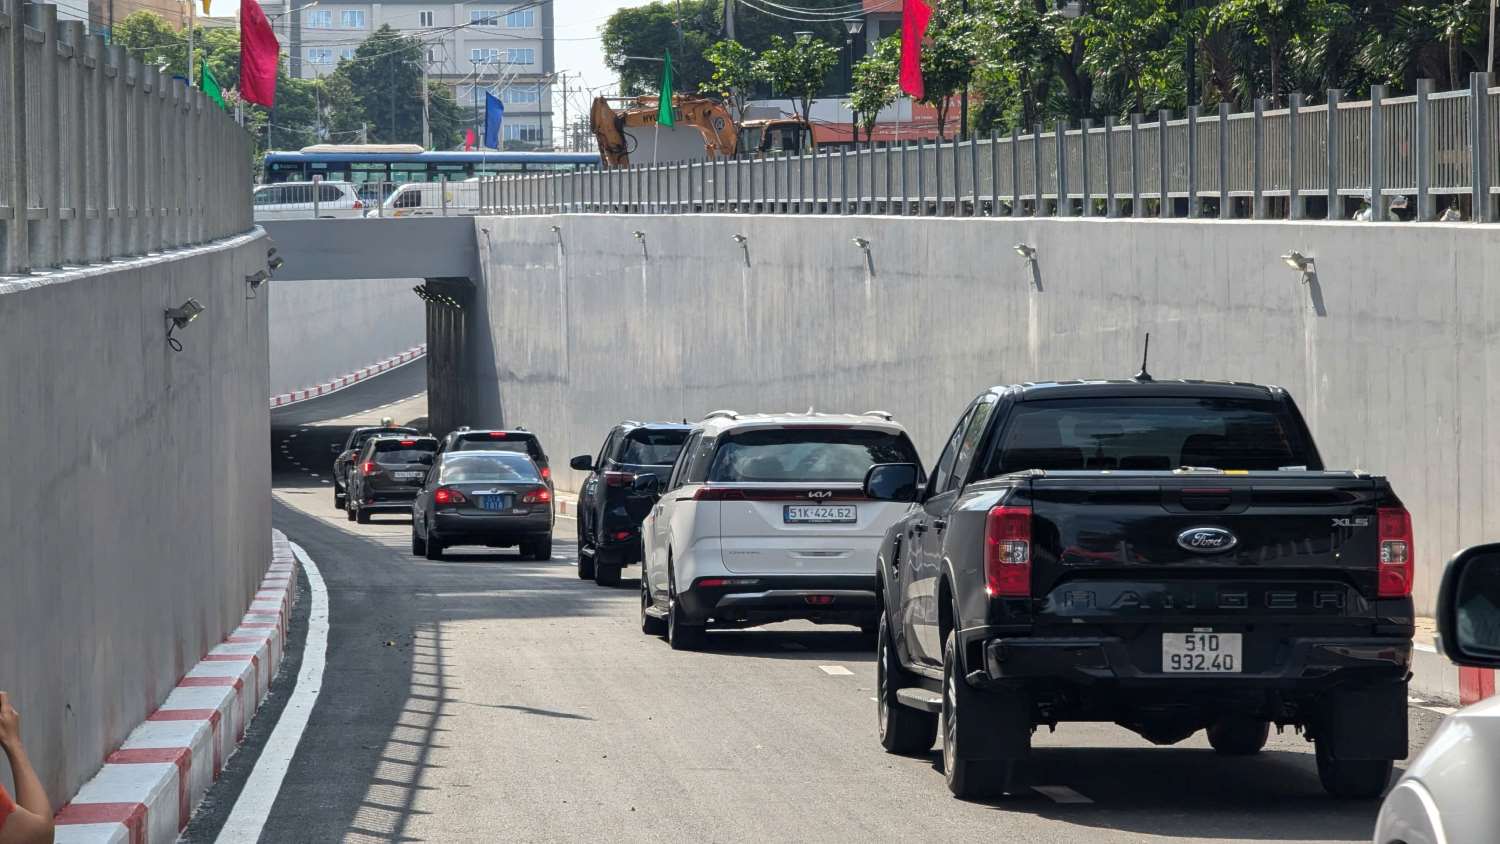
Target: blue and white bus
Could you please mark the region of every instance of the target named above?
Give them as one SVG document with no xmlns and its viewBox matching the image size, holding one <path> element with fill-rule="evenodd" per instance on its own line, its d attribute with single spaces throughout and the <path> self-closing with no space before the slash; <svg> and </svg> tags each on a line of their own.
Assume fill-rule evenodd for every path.
<svg viewBox="0 0 1500 844">
<path fill-rule="evenodd" d="M 262 183 L 308 181 L 316 175 L 327 181 L 394 183 L 415 182 L 435 182 L 444 177 L 450 181 L 459 181 L 480 175 L 520 172 L 570 170 L 599 165 L 600 159 L 597 153 L 495 151 L 428 151 L 417 145 L 349 145 L 322 144 L 305 147 L 299 151 L 268 151 L 264 157 Z"/>
</svg>

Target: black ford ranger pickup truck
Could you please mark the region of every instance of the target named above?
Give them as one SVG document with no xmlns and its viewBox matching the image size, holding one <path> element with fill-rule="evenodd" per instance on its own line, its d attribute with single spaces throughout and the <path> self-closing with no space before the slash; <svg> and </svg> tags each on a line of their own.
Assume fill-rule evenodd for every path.
<svg viewBox="0 0 1500 844">
<path fill-rule="evenodd" d="M 1411 518 L 1383 476 L 1326 469 L 1292 397 L 1278 387 L 1199 381 L 1142 380 L 1030 384 L 990 388 L 967 407 L 928 479 L 911 464 L 877 464 L 866 477 L 865 491 L 871 498 L 912 502 L 909 512 L 887 533 L 878 557 L 882 605 L 877 660 L 879 734 L 890 753 L 926 753 L 933 745 L 941 715 L 943 763 L 948 787 L 959 798 L 981 797 L 1005 791 L 1038 726 L 1081 721 L 1117 722 L 1157 744 L 1176 744 L 1202 729 L 1219 754 L 1248 755 L 1264 747 L 1270 725 L 1292 726 L 1314 742 L 1320 781 L 1335 796 L 1368 798 L 1382 793 L 1396 760 L 1407 755 L 1407 690 L 1413 630 Z"/>
</svg>

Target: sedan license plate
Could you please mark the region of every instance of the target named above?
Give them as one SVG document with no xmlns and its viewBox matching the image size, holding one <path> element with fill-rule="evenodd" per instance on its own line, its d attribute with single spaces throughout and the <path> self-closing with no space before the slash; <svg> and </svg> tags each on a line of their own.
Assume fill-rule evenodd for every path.
<svg viewBox="0 0 1500 844">
<path fill-rule="evenodd" d="M 1162 672 L 1167 673 L 1196 673 L 1207 674 L 1240 673 L 1242 669 L 1242 633 L 1193 632 L 1189 633 L 1162 633 Z"/>
<path fill-rule="evenodd" d="M 784 524 L 834 524 L 855 523 L 857 519 L 857 507 L 853 505 L 784 505 Z"/>
<path fill-rule="evenodd" d="M 504 495 L 486 495 L 479 496 L 480 508 L 487 511 L 503 511 L 509 509 L 510 505 L 510 496 Z"/>
<path fill-rule="evenodd" d="M 394 477 L 399 480 L 414 480 L 424 477 L 425 473 L 421 471 L 398 471 L 393 473 Z"/>
</svg>

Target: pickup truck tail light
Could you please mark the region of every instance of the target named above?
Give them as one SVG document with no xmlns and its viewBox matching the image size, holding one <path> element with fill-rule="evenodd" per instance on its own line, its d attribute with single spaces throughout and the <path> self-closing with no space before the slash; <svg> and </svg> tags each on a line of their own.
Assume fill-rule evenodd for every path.
<svg viewBox="0 0 1500 844">
<path fill-rule="evenodd" d="M 545 487 L 540 487 L 524 494 L 522 498 L 522 503 L 529 504 L 534 504 L 550 502 L 552 497 L 550 491 Z"/>
<path fill-rule="evenodd" d="M 634 480 L 636 476 L 632 473 L 626 472 L 607 471 L 602 474 L 606 487 L 628 487 Z"/>
<path fill-rule="evenodd" d="M 1032 508 L 1025 506 L 996 506 L 989 511 L 986 524 L 984 557 L 987 582 L 986 591 L 992 597 L 1026 597 L 1030 595 L 1031 582 L 1031 560 Z"/>
<path fill-rule="evenodd" d="M 447 487 L 439 487 L 433 492 L 434 503 L 438 505 L 449 505 L 465 503 L 467 498 L 458 490 Z"/>
<path fill-rule="evenodd" d="M 1403 507 L 1380 507 L 1378 511 L 1379 562 L 1378 571 L 1378 596 L 1384 598 L 1410 596 L 1412 589 L 1414 558 L 1413 532 L 1409 512 Z"/>
</svg>

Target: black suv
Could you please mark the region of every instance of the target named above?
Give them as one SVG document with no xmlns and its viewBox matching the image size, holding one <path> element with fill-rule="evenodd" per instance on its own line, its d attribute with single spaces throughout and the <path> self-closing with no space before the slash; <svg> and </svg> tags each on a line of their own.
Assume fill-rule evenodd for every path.
<svg viewBox="0 0 1500 844">
<path fill-rule="evenodd" d="M 439 455 L 452 451 L 480 450 L 487 451 L 505 451 L 527 454 L 538 468 L 549 489 L 554 486 L 548 458 L 537 436 L 524 428 L 510 429 L 474 429 L 462 427 L 444 436 L 438 450 Z"/>
<path fill-rule="evenodd" d="M 1301 415 L 1285 390 L 1248 384 L 1141 380 L 1011 385 L 985 391 L 962 415 L 927 482 L 913 464 L 876 464 L 865 477 L 866 496 L 913 503 L 906 516 L 890 528 L 878 556 L 882 606 L 876 663 L 880 739 L 889 752 L 927 754 L 941 717 L 943 764 L 950 790 L 964 798 L 1002 791 L 1038 726 L 1083 721 L 1116 722 L 1156 744 L 1175 744 L 1203 729 L 1216 752 L 1237 757 L 1260 752 L 1272 724 L 1294 727 L 1315 743 L 1317 769 L 1325 789 L 1336 796 L 1370 798 L 1383 792 L 1395 761 L 1407 754 L 1407 679 L 1413 639 L 1413 542 L 1410 515 L 1381 475 L 1326 469 Z"/>
<path fill-rule="evenodd" d="M 349 470 L 346 509 L 349 520 L 367 524 L 371 512 L 410 512 L 412 504 L 433 464 L 438 442 L 433 436 L 377 433 L 366 441 Z"/>
<path fill-rule="evenodd" d="M 331 445 L 331 450 L 337 454 L 333 467 L 334 505 L 336 509 L 344 509 L 347 486 L 348 470 L 358 453 L 369 438 L 377 434 L 393 434 L 414 435 L 419 432 L 409 427 L 381 426 L 364 426 L 354 428 L 342 445 L 335 443 Z"/>
<path fill-rule="evenodd" d="M 642 552 L 640 526 L 656 499 L 650 494 L 635 491 L 634 483 L 638 475 L 654 475 L 663 485 L 691 429 L 691 425 L 674 423 L 645 423 L 629 421 L 614 426 L 596 458 L 582 454 L 569 461 L 572 469 L 590 473 L 580 488 L 577 519 L 578 543 L 578 577 L 592 580 L 601 585 L 613 585 L 619 582 L 622 567 L 640 561 Z"/>
</svg>

